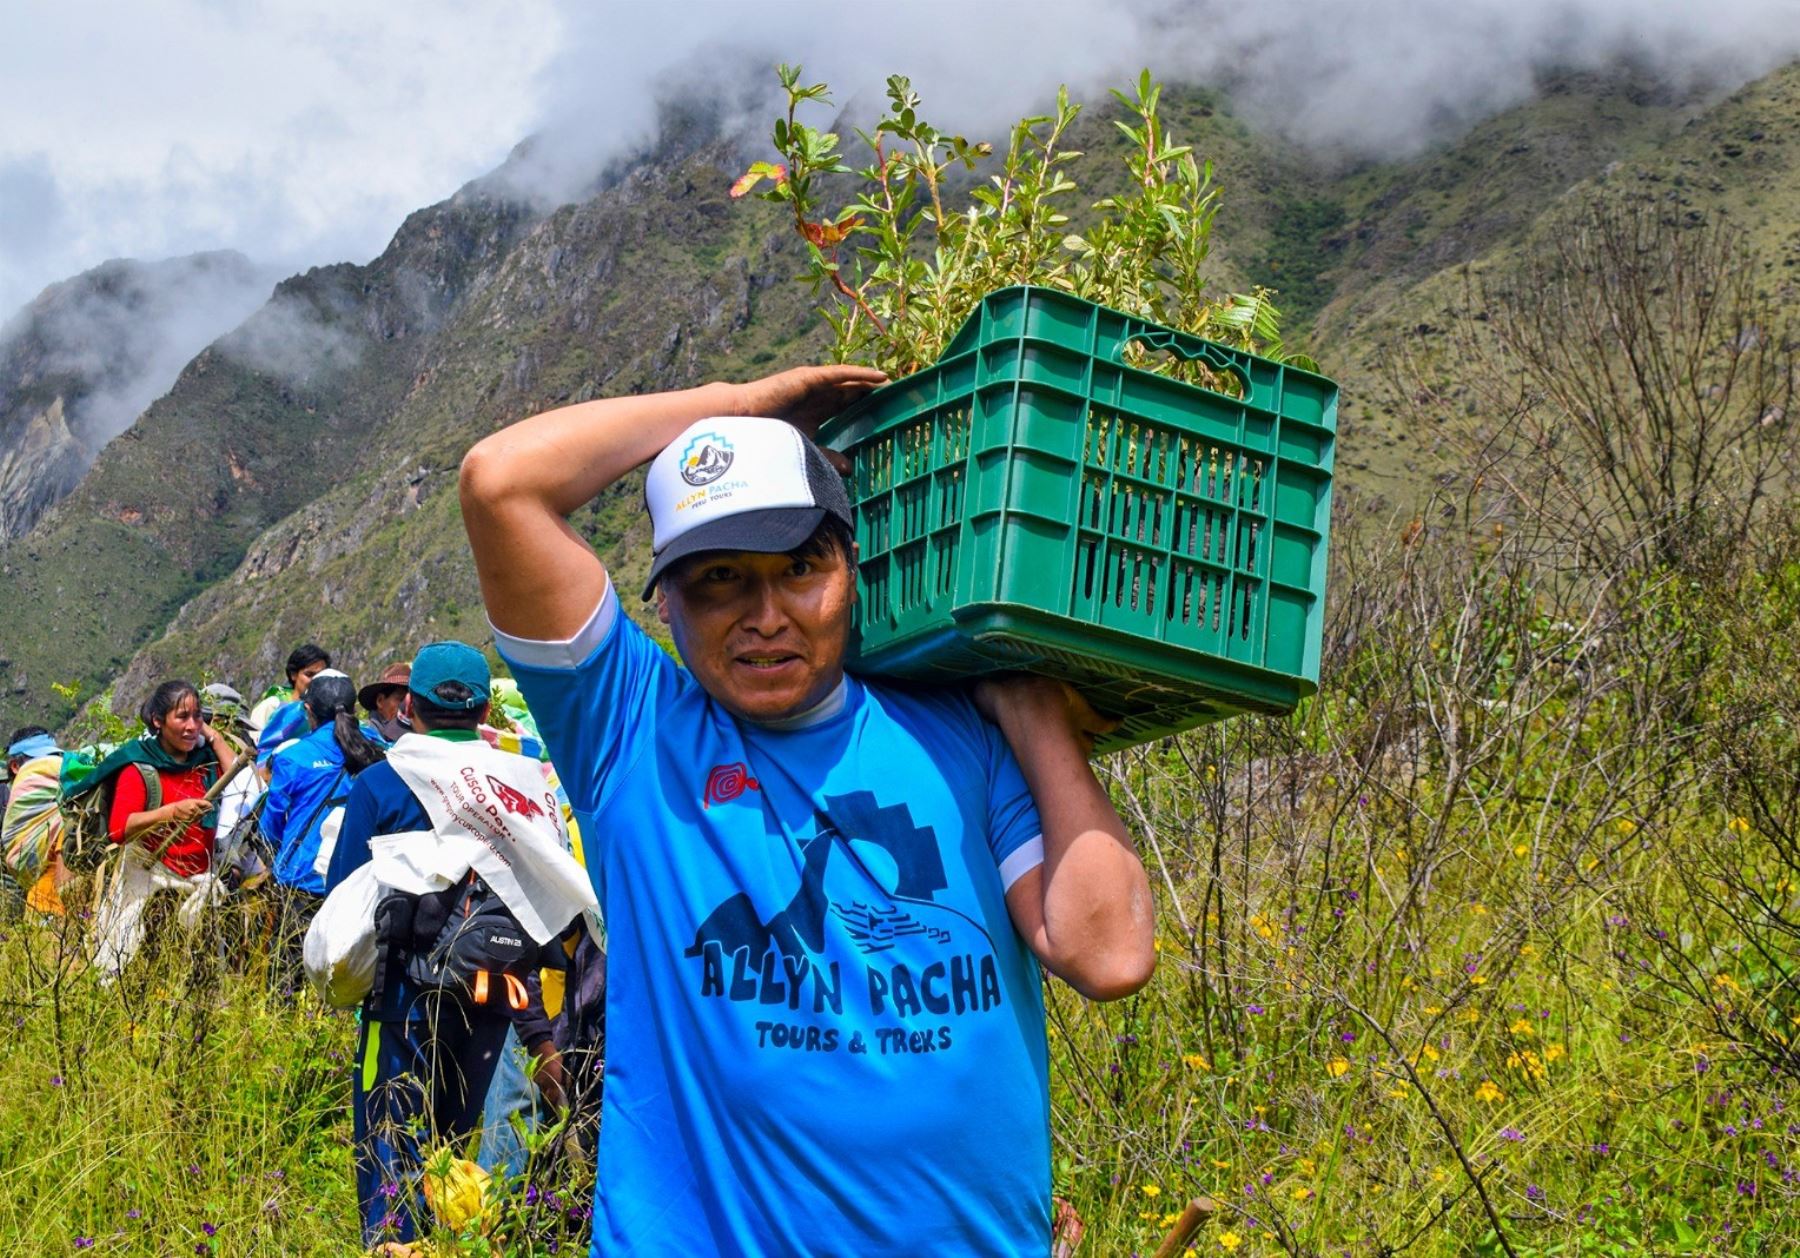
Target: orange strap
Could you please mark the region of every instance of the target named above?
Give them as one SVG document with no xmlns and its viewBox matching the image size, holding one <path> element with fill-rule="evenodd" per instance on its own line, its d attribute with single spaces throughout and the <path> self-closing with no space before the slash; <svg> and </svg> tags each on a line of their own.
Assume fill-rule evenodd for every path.
<svg viewBox="0 0 1800 1258">
<path fill-rule="evenodd" d="M 476 1005 L 486 1005 L 489 991 L 489 975 L 487 971 L 478 971 L 475 976 L 473 992 L 473 1000 Z"/>
<path fill-rule="evenodd" d="M 511 974 L 503 974 L 507 990 L 509 1007 L 516 1012 L 522 1011 L 528 1006 L 528 992 L 524 983 L 518 978 Z"/>
</svg>

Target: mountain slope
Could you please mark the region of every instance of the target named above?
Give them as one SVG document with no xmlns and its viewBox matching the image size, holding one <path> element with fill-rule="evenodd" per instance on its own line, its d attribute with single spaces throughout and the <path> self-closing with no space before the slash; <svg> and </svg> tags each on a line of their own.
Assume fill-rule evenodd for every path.
<svg viewBox="0 0 1800 1258">
<path fill-rule="evenodd" d="M 483 260 L 503 250 L 531 214 L 520 206 L 472 193 L 411 217 L 382 258 L 369 265 L 320 268 L 284 282 L 258 313 L 201 353 L 128 432 L 107 446 L 79 487 L 24 536 L 0 547 L 0 606 L 7 607 L 5 640 L 0 650 L 0 725 L 17 718 L 63 719 L 71 705 L 51 690 L 52 684 L 79 684 L 90 694 L 145 642 L 157 636 L 178 608 L 203 587 L 233 571 L 256 536 L 336 482 L 354 461 L 360 440 L 399 404 L 435 331 L 478 277 Z"/>
<path fill-rule="evenodd" d="M 151 263 L 116 259 L 49 288 L 0 328 L 0 542 L 24 534 L 47 508 L 73 489 L 105 443 L 126 429 L 151 400 L 166 390 L 192 355 L 240 322 L 266 300 L 274 279 L 238 253 L 217 251 Z"/>
<path fill-rule="evenodd" d="M 47 685 L 79 679 L 90 694 L 121 670 L 121 707 L 164 673 L 222 675 L 247 691 L 261 687 L 294 642 L 312 637 L 331 645 L 353 672 L 368 673 L 434 634 L 487 640 L 455 502 L 455 466 L 468 445 L 497 426 L 559 402 L 752 374 L 814 357 L 820 343 L 790 231 L 769 205 L 728 201 L 724 191 L 742 162 L 702 119 L 672 119 L 657 147 L 614 170 L 588 199 L 543 216 L 477 184 L 411 219 L 369 267 L 326 267 L 285 283 L 267 309 L 194 360 L 174 389 L 104 454 L 78 491 L 25 538 L 0 550 L 0 605 L 15 607 L 0 655 L 0 725 L 27 712 L 60 720 L 70 709 Z M 1346 386 L 1339 473 L 1345 484 L 1409 507 L 1427 478 L 1453 468 L 1460 415 L 1431 432 L 1415 431 L 1384 370 L 1394 352 L 1419 346 L 1436 372 L 1467 371 L 1442 353 L 1442 327 L 1466 266 L 1500 266 L 1570 198 L 1605 180 L 1662 189 L 1686 213 L 1739 215 L 1777 255 L 1769 282 L 1793 284 L 1799 241 L 1800 67 L 1791 67 L 1715 105 L 1671 98 L 1630 79 L 1549 80 L 1541 97 L 1414 161 L 1338 168 L 1249 131 L 1214 93 L 1171 90 L 1165 107 L 1175 131 L 1213 159 L 1227 199 L 1216 230 L 1218 286 L 1264 281 L 1284 288 L 1293 331 Z M 630 483 L 581 512 L 577 522 L 627 582 L 646 565 L 647 529 Z M 1099 109 L 1084 118 L 1077 139 L 1091 163 L 1112 164 L 1112 127 Z"/>
</svg>

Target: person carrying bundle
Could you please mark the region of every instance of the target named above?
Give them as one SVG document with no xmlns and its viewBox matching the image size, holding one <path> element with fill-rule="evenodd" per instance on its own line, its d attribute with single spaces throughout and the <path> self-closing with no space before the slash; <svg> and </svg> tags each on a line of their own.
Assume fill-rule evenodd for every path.
<svg viewBox="0 0 1800 1258">
<path fill-rule="evenodd" d="M 65 800 L 66 804 L 99 789 L 106 791 L 107 838 L 124 848 L 109 878 L 95 921 L 96 965 L 115 977 L 129 962 L 142 943 L 144 910 L 159 890 L 179 891 L 184 897 L 178 915 L 185 927 L 195 926 L 213 888 L 212 856 L 217 813 L 208 791 L 231 769 L 237 758 L 228 741 L 201 716 L 199 694 L 192 683 L 175 679 L 160 684 L 139 709 L 146 733 L 114 750 Z"/>
<path fill-rule="evenodd" d="M 307 728 L 302 700 L 313 677 L 332 666 L 331 656 L 321 646 L 307 642 L 294 649 L 287 658 L 285 669 L 288 689 L 272 689 L 252 710 L 249 723 L 257 730 L 256 759 L 264 767 L 275 752 L 289 741 L 306 734 Z"/>
<path fill-rule="evenodd" d="M 856 575 L 853 524 L 844 483 L 811 438 L 819 423 L 884 381 L 878 371 L 842 366 L 797 369 L 751 383 L 580 403 L 530 418 L 483 439 L 461 464 L 461 503 L 488 615 L 572 802 L 608 932 L 607 1050 L 592 1241 L 594 1255 L 1047 1254 L 1052 1230 L 1048 1055 L 1040 965 L 1092 999 L 1118 999 L 1143 987 L 1155 966 L 1150 886 L 1127 831 L 1086 759 L 1093 734 L 1107 728 L 1072 690 L 1042 678 L 986 679 L 972 689 L 903 689 L 845 675 Z M 644 463 L 654 551 L 644 595 L 669 629 L 685 669 L 634 622 L 600 559 L 566 518 Z"/>
<path fill-rule="evenodd" d="M 358 894 L 357 879 L 374 880 L 374 982 L 364 1002 L 353 1094 L 355 1169 L 365 1245 L 411 1242 L 417 1232 L 422 1144 L 462 1139 L 474 1132 L 509 1029 L 542 1061 L 540 1072 L 558 1103 L 552 1030 L 543 1009 L 537 970 L 561 964 L 563 936 L 592 917 L 595 900 L 584 873 L 570 854 L 557 801 L 538 762 L 489 747 L 478 731 L 488 709 L 492 681 L 486 659 L 466 643 L 437 641 L 421 649 L 410 668 L 407 703 L 414 730 L 354 781 L 325 879 L 328 899 L 313 930 L 331 922 L 339 898 Z"/>
<path fill-rule="evenodd" d="M 11 734 L 5 750 L 6 787 L 0 791 L 0 862 L 9 881 L 16 875 L 26 881 L 17 891 L 25 911 L 59 917 L 66 912 L 59 893 L 71 875 L 61 860 L 61 816 L 57 807 L 63 753 L 50 733 L 42 726 L 25 726 Z"/>
</svg>

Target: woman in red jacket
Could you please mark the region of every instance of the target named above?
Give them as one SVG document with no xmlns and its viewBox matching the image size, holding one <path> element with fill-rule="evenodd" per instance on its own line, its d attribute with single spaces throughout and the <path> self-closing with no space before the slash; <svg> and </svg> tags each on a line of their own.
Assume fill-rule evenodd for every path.
<svg viewBox="0 0 1800 1258">
<path fill-rule="evenodd" d="M 158 891 L 171 890 L 185 894 L 178 917 L 191 928 L 216 884 L 211 864 L 217 811 L 206 798 L 209 788 L 232 767 L 235 755 L 228 742 L 202 718 L 196 687 L 184 681 L 168 681 L 157 688 L 139 711 L 147 733 L 117 749 L 97 768 L 91 788 L 105 784 L 112 793 L 108 813 L 111 840 L 125 845 L 96 921 L 97 965 L 117 975 L 141 945 L 144 908 Z"/>
</svg>

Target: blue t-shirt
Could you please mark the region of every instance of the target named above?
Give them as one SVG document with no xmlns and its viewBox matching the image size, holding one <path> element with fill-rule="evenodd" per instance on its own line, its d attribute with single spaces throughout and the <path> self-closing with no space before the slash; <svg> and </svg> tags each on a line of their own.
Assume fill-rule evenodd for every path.
<svg viewBox="0 0 1800 1258">
<path fill-rule="evenodd" d="M 822 708 L 780 728 L 735 720 L 626 616 L 610 588 L 588 626 L 567 644 L 496 637 L 537 719 L 579 822 L 608 934 L 607 1054 L 593 1255 L 1046 1254 L 1051 1204 L 1047 1046 L 1039 969 L 1005 907 L 1005 887 L 1043 859 L 1038 814 L 1007 745 L 960 691 L 906 692 L 849 678 Z"/>
<path fill-rule="evenodd" d="M 351 787 L 343 754 L 331 726 L 323 726 L 278 751 L 270 760 L 271 778 L 261 816 L 261 828 L 276 848 L 274 875 L 280 884 L 315 894 L 324 894 L 324 879 L 312 869 L 318 854 L 322 826 L 334 807 L 343 803 Z"/>
</svg>

